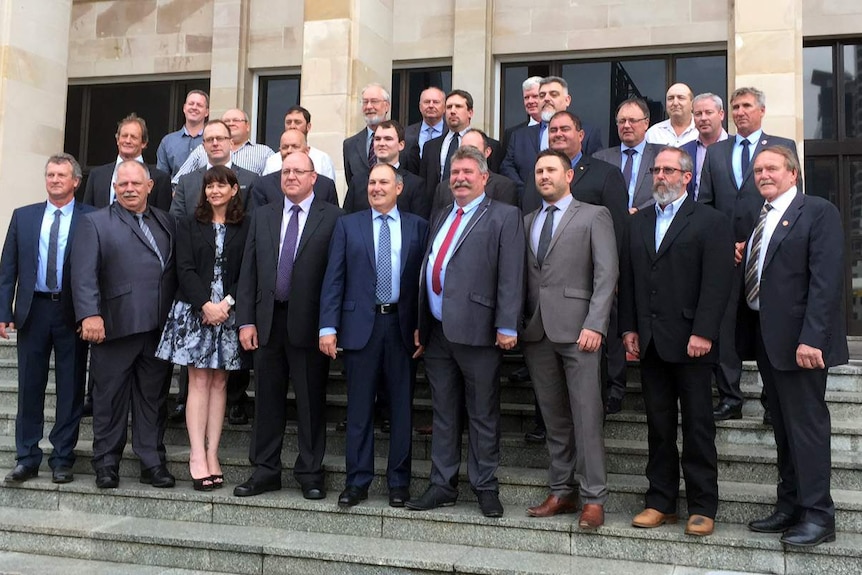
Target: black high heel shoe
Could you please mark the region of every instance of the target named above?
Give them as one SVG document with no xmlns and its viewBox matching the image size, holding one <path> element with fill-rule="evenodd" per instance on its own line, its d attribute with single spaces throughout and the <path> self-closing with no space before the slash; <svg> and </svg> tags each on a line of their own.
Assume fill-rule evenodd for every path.
<svg viewBox="0 0 862 575">
<path fill-rule="evenodd" d="M 213 475 L 209 478 L 212 483 L 212 489 L 221 489 L 224 485 L 224 474 L 218 475 Z"/>
<path fill-rule="evenodd" d="M 210 491 L 214 489 L 214 482 L 212 477 L 208 476 L 200 479 L 192 478 L 193 482 L 193 489 L 196 491 Z"/>
</svg>

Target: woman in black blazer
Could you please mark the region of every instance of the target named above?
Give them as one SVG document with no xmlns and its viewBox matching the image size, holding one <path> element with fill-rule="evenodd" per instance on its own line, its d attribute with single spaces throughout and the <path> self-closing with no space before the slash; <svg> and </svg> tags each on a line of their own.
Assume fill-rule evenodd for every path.
<svg viewBox="0 0 862 575">
<path fill-rule="evenodd" d="M 177 269 L 179 285 L 176 297 L 164 329 L 156 355 L 175 364 L 189 366 L 189 387 L 186 408 L 186 421 L 190 443 L 190 471 L 195 490 L 208 490 L 221 487 L 224 481 L 218 458 L 218 449 L 225 411 L 227 371 L 248 368 L 248 359 L 238 342 L 238 327 L 235 323 L 234 301 L 249 221 L 244 214 L 236 175 L 230 168 L 215 165 L 205 173 L 199 202 L 193 218 L 180 221 L 177 228 Z"/>
</svg>

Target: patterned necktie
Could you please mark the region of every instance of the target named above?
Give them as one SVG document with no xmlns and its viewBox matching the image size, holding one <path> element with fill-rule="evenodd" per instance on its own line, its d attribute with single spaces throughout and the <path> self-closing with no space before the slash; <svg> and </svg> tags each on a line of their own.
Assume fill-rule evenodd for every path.
<svg viewBox="0 0 862 575">
<path fill-rule="evenodd" d="M 455 152 L 459 146 L 459 132 L 453 132 L 453 136 L 450 142 L 449 148 L 448 148 L 443 171 L 441 175 L 441 181 L 448 181 L 450 173 L 450 169 L 451 159 Z"/>
<path fill-rule="evenodd" d="M 162 269 L 164 269 L 164 260 L 156 241 L 149 226 L 144 220 L 144 216 L 141 212 L 134 215 L 144 235 L 159 258 Z"/>
<path fill-rule="evenodd" d="M 456 216 L 445 237 L 438 254 L 436 256 L 434 265 L 432 269 L 432 289 L 435 294 L 439 295 L 442 291 L 442 285 L 440 279 L 440 275 L 445 257 L 456 232 L 459 226 L 464 212 L 462 208 L 457 209 Z"/>
<path fill-rule="evenodd" d="M 763 231 L 767 217 L 768 212 L 774 208 L 768 203 L 764 203 L 751 239 L 751 248 L 745 270 L 745 287 L 746 299 L 750 305 L 759 297 L 759 289 L 758 266 L 759 258 L 762 247 Z"/>
<path fill-rule="evenodd" d="M 547 130 L 548 124 L 543 121 L 540 122 L 539 137 L 539 147 L 540 151 L 543 151 L 549 147 L 548 137 Z"/>
<path fill-rule="evenodd" d="M 301 209 L 299 205 L 294 205 L 290 208 L 291 214 L 286 229 L 285 235 L 283 241 L 281 253 L 278 263 L 276 282 L 275 297 L 277 301 L 283 302 L 287 301 L 289 297 L 295 253 L 297 245 L 299 225 L 298 219 Z"/>
<path fill-rule="evenodd" d="M 372 135 L 369 143 L 368 152 L 368 162 L 369 168 L 373 168 L 377 163 L 377 159 L 376 154 L 374 150 L 374 139 Z"/>
<path fill-rule="evenodd" d="M 536 256 L 539 264 L 541 267 L 547 253 L 552 237 L 554 213 L 558 208 L 551 204 L 546 210 L 546 215 L 544 223 L 540 233 Z"/>
<path fill-rule="evenodd" d="M 750 162 L 750 158 L 749 147 L 750 143 L 748 139 L 743 139 L 741 142 L 742 151 L 741 149 L 741 176 L 739 184 L 740 186 L 745 179 L 747 170 L 748 170 Z"/>
<path fill-rule="evenodd" d="M 629 189 L 631 184 L 632 177 L 633 171 L 633 159 L 634 155 L 638 151 L 630 148 L 623 151 L 626 156 L 628 156 L 625 167 L 623 169 L 623 175 L 627 189 Z"/>
<path fill-rule="evenodd" d="M 59 231 L 62 212 L 59 208 L 54 211 L 54 218 L 50 230 L 46 269 L 46 284 L 49 290 L 56 291 L 58 287 L 57 261 L 58 257 L 58 249 Z"/>
<path fill-rule="evenodd" d="M 391 240 L 389 223 L 390 215 L 382 215 L 378 217 L 381 220 L 378 241 L 378 247 L 376 257 L 376 286 L 375 293 L 377 302 L 382 304 L 391 303 L 392 293 L 392 272 L 391 249 Z"/>
</svg>

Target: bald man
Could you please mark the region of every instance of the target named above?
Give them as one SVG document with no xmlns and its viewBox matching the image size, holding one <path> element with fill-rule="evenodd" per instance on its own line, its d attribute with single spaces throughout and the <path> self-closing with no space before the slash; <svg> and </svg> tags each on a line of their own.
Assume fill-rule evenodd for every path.
<svg viewBox="0 0 862 575">
<path fill-rule="evenodd" d="M 688 142 L 695 140 L 698 136 L 692 112 L 693 93 L 687 85 L 682 83 L 676 83 L 669 88 L 666 94 L 666 110 L 669 118 L 652 126 L 646 131 L 646 143 L 679 147 Z"/>
</svg>

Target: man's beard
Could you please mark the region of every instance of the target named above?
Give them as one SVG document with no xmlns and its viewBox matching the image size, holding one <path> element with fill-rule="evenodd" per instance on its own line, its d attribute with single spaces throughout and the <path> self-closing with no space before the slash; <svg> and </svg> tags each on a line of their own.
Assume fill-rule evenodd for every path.
<svg viewBox="0 0 862 575">
<path fill-rule="evenodd" d="M 366 125 L 370 127 L 376 126 L 385 121 L 385 115 L 377 115 L 369 117 L 364 116 Z"/>
<path fill-rule="evenodd" d="M 543 108 L 541 112 L 541 117 L 542 121 L 546 122 L 550 122 L 550 121 L 556 112 L 556 110 L 551 108 Z"/>
<path fill-rule="evenodd" d="M 683 187 L 681 182 L 675 184 L 666 183 L 654 185 L 653 188 L 653 198 L 660 206 L 664 207 L 676 200 L 682 195 Z M 663 187 L 663 190 L 658 189 Z"/>
</svg>

